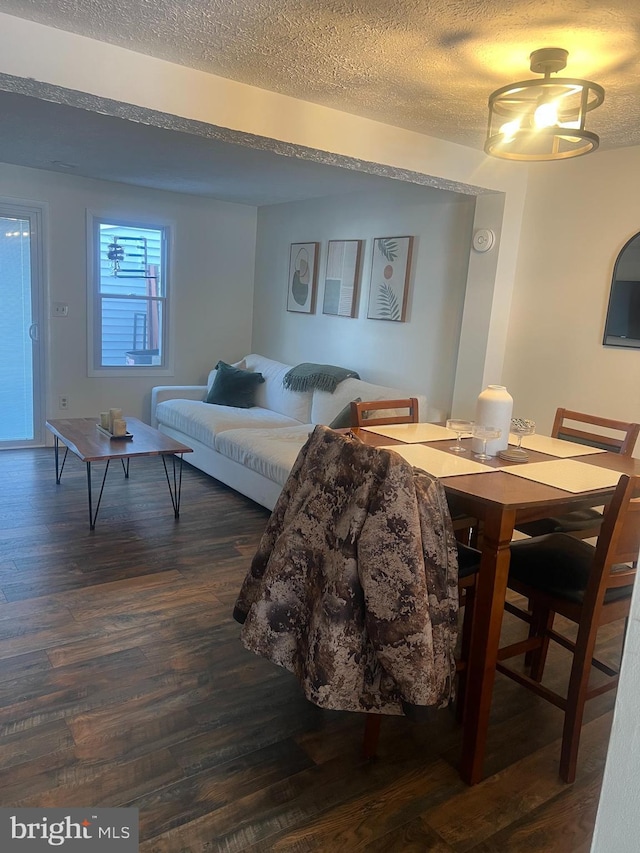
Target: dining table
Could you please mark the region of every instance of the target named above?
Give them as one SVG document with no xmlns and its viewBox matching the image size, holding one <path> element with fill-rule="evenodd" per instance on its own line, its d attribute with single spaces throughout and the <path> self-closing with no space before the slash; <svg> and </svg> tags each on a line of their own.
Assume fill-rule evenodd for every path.
<svg viewBox="0 0 640 853">
<path fill-rule="evenodd" d="M 448 466 L 439 464 L 440 455 L 424 454 L 435 460 L 432 473 L 440 478 L 452 510 L 460 511 L 477 520 L 482 532 L 479 545 L 481 552 L 480 567 L 477 577 L 462 726 L 460 775 L 467 784 L 474 785 L 482 780 L 502 622 L 507 589 L 511 544 L 517 524 L 589 507 L 606 507 L 613 494 L 620 474 L 640 475 L 640 459 L 565 442 L 563 448 L 554 440 L 531 436 L 530 445 L 553 449 L 553 453 L 529 448 L 525 465 L 496 456 L 482 462 L 474 472 L 448 475 Z M 464 470 L 458 459 L 473 460 L 472 438 L 461 439 L 465 452 L 456 454 L 453 449 L 455 434 L 437 436 L 435 440 L 416 441 L 416 431 L 407 442 L 413 425 L 402 425 L 382 433 L 366 427 L 353 428 L 352 432 L 369 445 L 389 447 L 402 452 L 408 445 L 421 446 L 455 456 L 452 466 Z M 568 487 L 559 487 L 551 474 L 566 469 L 587 475 L 582 484 L 579 478 Z M 422 452 L 418 447 L 406 457 L 415 465 Z M 434 430 L 426 429 L 423 437 L 433 438 Z M 427 470 L 427 463 L 416 465 Z M 551 482 L 541 482 L 536 476 Z M 535 463 L 548 463 L 531 467 Z"/>
</svg>

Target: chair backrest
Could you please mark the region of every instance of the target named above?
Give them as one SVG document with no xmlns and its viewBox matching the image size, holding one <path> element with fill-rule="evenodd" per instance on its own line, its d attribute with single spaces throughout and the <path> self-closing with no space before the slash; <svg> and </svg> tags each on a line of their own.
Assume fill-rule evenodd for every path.
<svg viewBox="0 0 640 853">
<path fill-rule="evenodd" d="M 573 411 L 563 408 L 558 408 L 556 414 L 552 430 L 552 437 L 584 444 L 628 456 L 632 455 L 640 430 L 640 424 L 610 419 Z M 619 437 L 612 436 L 602 432 L 578 428 L 575 424 L 587 425 L 618 433 Z"/>
<path fill-rule="evenodd" d="M 419 406 L 417 397 L 412 398 L 351 402 L 351 427 L 391 424 L 417 423 L 419 416 Z M 376 413 L 374 417 L 367 417 L 366 413 L 372 411 Z M 407 414 L 399 414 L 398 410 L 407 409 Z M 387 410 L 389 414 L 381 414 Z"/>
<path fill-rule="evenodd" d="M 606 590 L 634 585 L 636 571 L 635 567 L 640 550 L 640 477 L 630 477 L 622 474 L 611 502 L 606 510 L 600 534 L 597 543 L 593 566 L 590 573 L 589 584 L 585 594 L 585 606 L 596 606 L 602 602 Z"/>
</svg>

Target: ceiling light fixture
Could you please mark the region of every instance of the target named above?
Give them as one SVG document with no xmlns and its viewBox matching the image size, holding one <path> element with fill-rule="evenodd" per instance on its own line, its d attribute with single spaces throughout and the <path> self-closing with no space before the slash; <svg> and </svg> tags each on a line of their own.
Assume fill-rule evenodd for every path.
<svg viewBox="0 0 640 853">
<path fill-rule="evenodd" d="M 530 54 L 530 67 L 532 72 L 545 75 L 542 80 L 532 79 L 510 84 L 495 91 L 489 96 L 489 116 L 487 136 L 484 148 L 486 153 L 499 158 L 523 161 L 535 161 L 565 159 L 589 153 L 598 149 L 599 136 L 585 129 L 586 114 L 603 104 L 605 90 L 598 84 L 580 79 L 550 77 L 566 67 L 568 52 L 560 48 L 542 48 Z"/>
</svg>

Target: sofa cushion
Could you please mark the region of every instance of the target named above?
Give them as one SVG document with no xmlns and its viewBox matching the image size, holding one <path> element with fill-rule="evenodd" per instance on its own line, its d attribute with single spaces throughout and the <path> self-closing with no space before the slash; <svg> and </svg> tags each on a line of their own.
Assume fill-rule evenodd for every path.
<svg viewBox="0 0 640 853">
<path fill-rule="evenodd" d="M 257 386 L 265 381 L 261 373 L 253 371 L 241 369 L 219 361 L 216 367 L 216 375 L 205 399 L 205 403 L 242 408 L 250 408 L 255 405 L 255 399 Z"/>
<path fill-rule="evenodd" d="M 248 370 L 262 373 L 266 383 L 260 385 L 257 389 L 255 401 L 258 406 L 278 412 L 305 424 L 311 422 L 311 407 L 312 395 L 310 391 L 302 392 L 292 391 L 285 388 L 283 382 L 285 374 L 291 369 L 291 365 L 286 364 L 255 354 L 249 354 L 244 359 Z"/>
<path fill-rule="evenodd" d="M 314 429 L 314 425 L 307 424 L 277 429 L 236 429 L 223 432 L 217 435 L 215 441 L 215 449 L 222 454 L 248 468 L 281 485 L 285 482 L 301 449 Z"/>
<path fill-rule="evenodd" d="M 424 397 L 407 391 L 374 384 L 359 379 L 347 378 L 337 386 L 335 392 L 331 393 L 318 390 L 314 391 L 311 409 L 311 421 L 315 424 L 330 424 L 346 405 L 358 397 L 363 401 L 405 398 L 409 396 L 418 396 L 421 419 L 426 416 L 426 401 Z"/>
<path fill-rule="evenodd" d="M 220 432 L 250 426 L 259 429 L 298 425 L 297 421 L 281 414 L 258 407 L 247 409 L 210 404 L 200 401 L 176 399 L 163 402 L 157 405 L 156 414 L 159 425 L 166 425 L 213 448 L 215 436 Z"/>
</svg>

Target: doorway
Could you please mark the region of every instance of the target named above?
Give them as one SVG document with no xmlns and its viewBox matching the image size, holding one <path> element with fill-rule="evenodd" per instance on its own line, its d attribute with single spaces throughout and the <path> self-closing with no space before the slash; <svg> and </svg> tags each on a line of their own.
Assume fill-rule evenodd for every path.
<svg viewBox="0 0 640 853">
<path fill-rule="evenodd" d="M 42 210 L 8 202 L 0 202 L 0 303 L 3 309 L 0 313 L 0 449 L 41 445 L 43 441 L 43 321 Z"/>
</svg>

